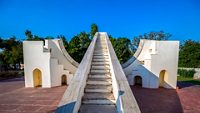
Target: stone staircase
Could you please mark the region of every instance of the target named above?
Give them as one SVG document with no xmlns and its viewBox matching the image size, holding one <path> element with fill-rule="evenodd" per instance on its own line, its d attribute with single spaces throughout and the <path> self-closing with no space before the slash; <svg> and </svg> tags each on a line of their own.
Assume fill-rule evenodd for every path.
<svg viewBox="0 0 200 113">
<path fill-rule="evenodd" d="M 100 36 L 99 38 L 98 36 L 96 43 L 93 55 L 90 72 L 88 76 L 87 83 L 85 88 L 85 92 L 83 97 L 81 106 L 79 110 L 79 113 L 116 113 L 116 108 L 115 101 L 116 101 L 113 95 L 112 90 L 112 81 L 110 71 L 109 61 L 108 50 L 106 44 L 106 42 L 105 37 Z"/>
</svg>

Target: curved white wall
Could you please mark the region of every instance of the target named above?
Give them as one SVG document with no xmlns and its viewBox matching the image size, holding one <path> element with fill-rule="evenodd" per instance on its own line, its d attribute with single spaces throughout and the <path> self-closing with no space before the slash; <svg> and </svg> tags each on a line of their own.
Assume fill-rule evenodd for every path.
<svg viewBox="0 0 200 113">
<path fill-rule="evenodd" d="M 142 86 L 148 88 L 158 88 L 159 86 L 159 76 L 161 71 L 165 69 L 168 74 L 168 77 L 165 79 L 166 85 L 163 86 L 166 88 L 176 88 L 177 76 L 178 58 L 179 46 L 179 42 L 177 41 L 165 41 L 147 40 L 139 40 L 143 43 L 140 43 L 139 48 L 140 54 L 138 55 L 134 55 L 131 59 L 135 58 L 134 62 L 130 63 L 123 68 L 124 71 L 128 79 L 130 84 L 133 85 L 134 83 L 134 78 L 136 75 L 140 75 L 142 77 L 143 81 L 143 82 Z M 139 53 L 137 52 L 136 52 L 137 54 Z M 138 57 L 133 57 L 136 56 Z"/>
<path fill-rule="evenodd" d="M 43 44 L 44 42 L 42 41 L 24 41 L 23 44 L 24 63 L 25 81 L 25 87 L 34 87 L 33 80 L 33 71 L 36 67 L 37 68 L 42 72 L 42 87 L 49 87 L 60 86 L 61 84 L 61 78 L 63 74 L 67 75 L 67 83 L 68 85 L 72 78 L 74 73 L 75 73 L 78 66 L 78 63 L 75 62 L 68 54 L 69 53 L 64 53 L 63 49 L 62 40 L 58 39 L 55 39 L 51 40 L 45 40 L 45 45 Z"/>
</svg>

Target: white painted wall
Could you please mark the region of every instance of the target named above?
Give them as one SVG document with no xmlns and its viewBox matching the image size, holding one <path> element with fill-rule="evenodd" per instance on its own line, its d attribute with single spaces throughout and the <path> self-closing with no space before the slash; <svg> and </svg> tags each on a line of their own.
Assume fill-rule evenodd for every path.
<svg viewBox="0 0 200 113">
<path fill-rule="evenodd" d="M 44 42 L 42 41 L 24 41 L 23 44 L 24 63 L 25 81 L 25 87 L 34 87 L 33 74 L 33 70 L 37 68 L 38 69 L 42 72 L 42 87 L 49 88 L 49 87 L 60 86 L 61 84 L 61 78 L 63 74 L 67 75 L 67 83 L 68 85 L 72 78 L 74 73 L 75 73 L 78 66 L 78 63 L 73 60 L 66 52 L 66 51 L 67 50 L 63 51 L 64 47 L 61 39 L 54 39 L 52 40 L 45 40 L 45 45 L 43 44 Z"/>
<path fill-rule="evenodd" d="M 137 59 L 135 60 L 130 60 L 126 62 L 123 66 L 123 69 L 128 79 L 130 85 L 134 85 L 134 79 L 137 75 L 141 76 L 143 81 L 142 83 L 142 87 L 149 88 L 158 88 L 159 86 L 159 76 L 161 71 L 164 70 L 168 73 L 168 76 L 165 81 L 166 82 L 164 86 L 166 88 L 176 88 L 177 76 L 178 58 L 179 46 L 179 42 L 177 41 L 165 41 L 147 40 L 140 40 L 139 50 L 135 53 L 139 55 L 134 55 L 135 57 L 131 59 Z"/>
</svg>

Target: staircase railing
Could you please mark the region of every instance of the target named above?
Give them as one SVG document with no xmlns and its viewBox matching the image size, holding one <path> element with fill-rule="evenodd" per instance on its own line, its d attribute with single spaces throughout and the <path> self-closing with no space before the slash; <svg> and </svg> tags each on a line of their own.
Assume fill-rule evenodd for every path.
<svg viewBox="0 0 200 113">
<path fill-rule="evenodd" d="M 98 33 L 96 33 L 82 60 L 78 67 L 78 68 L 72 80 L 69 84 L 69 85 L 62 98 L 60 102 L 56 111 L 56 113 L 78 113 L 79 108 L 80 108 L 82 96 L 84 95 L 84 90 L 86 85 L 86 81 L 89 73 L 92 59 L 93 53 L 95 46 L 96 41 L 97 39 Z"/>
<path fill-rule="evenodd" d="M 110 60 L 110 65 L 112 80 L 113 93 L 116 100 L 116 104 L 117 110 L 118 113 L 141 113 L 141 112 L 134 97 L 127 80 L 125 75 L 119 62 L 109 39 L 107 33 L 101 33 L 103 32 L 99 33 L 96 33 L 91 43 L 82 60 L 73 78 L 63 96 L 56 111 L 56 113 L 78 113 L 79 108 L 80 108 L 82 96 L 84 95 L 84 91 L 86 84 L 87 77 L 89 73 L 91 64 L 96 41 L 98 35 L 103 35 L 106 37 L 106 41 L 108 49 Z"/>
<path fill-rule="evenodd" d="M 112 45 L 108 37 L 107 33 L 104 33 L 104 34 L 106 37 L 106 41 L 108 48 L 109 54 L 108 54 L 110 58 L 110 68 L 112 79 L 113 92 L 114 96 L 117 101 L 116 102 L 117 112 L 120 113 L 141 113 L 141 112 L 136 101 L 134 96 L 130 88 L 129 84 L 121 66 L 116 55 Z"/>
</svg>

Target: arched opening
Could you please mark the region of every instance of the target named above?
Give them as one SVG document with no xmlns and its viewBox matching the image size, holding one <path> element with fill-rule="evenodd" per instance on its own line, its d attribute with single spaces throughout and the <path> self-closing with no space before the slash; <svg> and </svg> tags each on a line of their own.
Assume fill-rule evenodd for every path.
<svg viewBox="0 0 200 113">
<path fill-rule="evenodd" d="M 66 75 L 62 75 L 61 80 L 62 85 L 67 85 L 67 76 Z"/>
<path fill-rule="evenodd" d="M 34 87 L 41 87 L 42 85 L 42 74 L 40 70 L 39 69 L 35 69 L 33 72 L 33 75 Z"/>
<path fill-rule="evenodd" d="M 160 73 L 159 78 L 159 87 L 165 87 L 165 86 L 167 82 L 166 83 L 168 76 L 168 72 L 167 74 L 166 70 L 162 70 Z"/>
<path fill-rule="evenodd" d="M 135 84 L 134 85 L 142 86 L 142 77 L 140 76 L 135 76 L 134 81 Z"/>
</svg>

